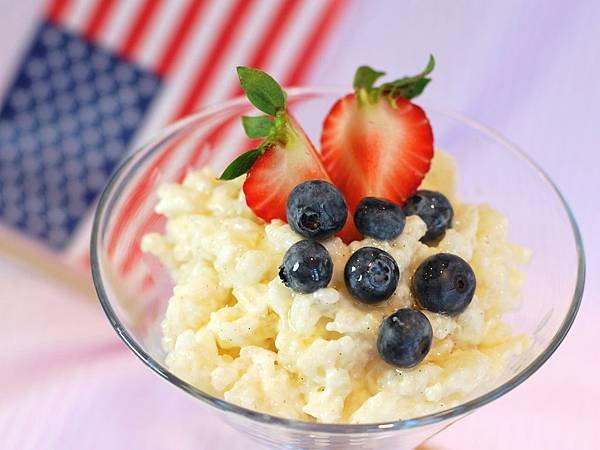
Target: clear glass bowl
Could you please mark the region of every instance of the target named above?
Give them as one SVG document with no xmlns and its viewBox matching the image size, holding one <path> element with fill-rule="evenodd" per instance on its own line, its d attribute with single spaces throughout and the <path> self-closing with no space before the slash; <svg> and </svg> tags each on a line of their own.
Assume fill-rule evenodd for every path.
<svg viewBox="0 0 600 450">
<path fill-rule="evenodd" d="M 156 203 L 156 188 L 165 181 L 180 180 L 187 170 L 207 164 L 219 172 L 240 148 L 238 139 L 239 117 L 253 110 L 245 99 L 238 98 L 217 106 L 208 108 L 169 127 L 127 159 L 115 174 L 101 197 L 95 217 L 91 241 L 91 263 L 94 282 L 101 304 L 115 330 L 127 345 L 145 364 L 168 382 L 198 399 L 197 408 L 189 414 L 208 414 L 207 406 L 235 428 L 270 448 L 385 448 L 404 449 L 412 448 L 467 414 L 512 390 L 535 372 L 557 348 L 573 323 L 582 295 L 584 283 L 584 255 L 577 225 L 561 194 L 540 168 L 515 146 L 493 131 L 456 113 L 425 107 L 434 129 L 436 146 L 452 154 L 458 163 L 459 195 L 465 202 L 487 202 L 501 211 L 509 219 L 510 239 L 531 249 L 534 255 L 526 268 L 526 281 L 523 287 L 521 308 L 505 317 L 517 330 L 530 334 L 534 342 L 527 352 L 512 362 L 495 387 L 456 407 L 430 415 L 402 421 L 357 425 L 323 424 L 288 420 L 248 410 L 202 392 L 169 372 L 164 363 L 165 355 L 160 345 L 160 326 L 172 285 L 169 275 L 153 258 L 140 255 L 139 240 L 146 231 L 163 230 L 163 220 L 150 212 Z M 322 119 L 340 93 L 326 90 L 288 89 L 291 107 L 310 136 L 317 142 Z M 220 137 L 226 140 L 218 149 L 213 145 Z"/>
</svg>

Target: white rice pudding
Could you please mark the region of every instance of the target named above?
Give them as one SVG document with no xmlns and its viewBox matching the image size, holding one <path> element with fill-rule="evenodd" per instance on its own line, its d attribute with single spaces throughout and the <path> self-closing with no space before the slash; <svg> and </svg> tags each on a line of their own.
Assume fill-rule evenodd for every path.
<svg viewBox="0 0 600 450">
<path fill-rule="evenodd" d="M 430 171 L 420 188 L 440 191 L 448 197 L 454 207 L 454 224 L 435 248 L 419 242 L 427 228 L 418 216 L 407 217 L 404 232 L 394 241 L 382 242 L 368 238 L 346 245 L 337 237 L 323 242 L 333 258 L 334 272 L 330 286 L 311 294 L 299 294 L 284 286 L 277 275 L 285 251 L 301 238 L 286 224 L 277 220 L 267 224 L 248 209 L 241 188 L 244 180 L 220 181 L 208 169 L 190 173 L 182 184 L 165 184 L 159 188 L 157 212 L 167 217 L 166 234 L 149 234 L 143 238 L 142 249 L 157 256 L 171 272 L 175 285 L 162 326 L 167 367 L 177 376 L 209 394 L 250 409 L 287 418 L 330 423 L 367 423 L 412 418 L 454 406 L 493 386 L 510 358 L 522 352 L 528 344 L 528 337 L 515 335 L 500 316 L 517 305 L 523 276 L 518 266 L 526 261 L 528 251 L 507 241 L 507 219 L 489 206 L 460 203 L 455 195 L 455 162 L 447 154 L 437 151 Z M 456 254 L 470 263 L 477 277 L 477 289 L 471 305 L 455 318 L 424 311 L 432 324 L 435 340 L 425 360 L 413 369 L 401 370 L 386 364 L 377 353 L 376 342 L 381 319 L 398 309 L 413 306 L 409 285 L 412 274 L 425 258 L 440 251 Z M 362 246 L 378 246 L 393 255 L 402 274 L 396 293 L 380 306 L 361 305 L 348 294 L 343 279 L 343 268 L 351 253 Z"/>
</svg>

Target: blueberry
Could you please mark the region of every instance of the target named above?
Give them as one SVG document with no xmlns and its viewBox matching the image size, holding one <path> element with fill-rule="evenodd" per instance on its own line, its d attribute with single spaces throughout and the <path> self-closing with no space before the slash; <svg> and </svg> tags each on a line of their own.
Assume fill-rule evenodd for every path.
<svg viewBox="0 0 600 450">
<path fill-rule="evenodd" d="M 453 216 L 453 210 L 451 205 L 447 198 L 441 193 L 427 190 L 418 190 L 412 197 L 408 199 L 403 209 L 406 216 L 417 215 L 424 221 L 427 227 L 427 232 L 421 239 L 422 242 L 431 242 L 444 234 L 445 230 L 451 227 Z"/>
<path fill-rule="evenodd" d="M 372 247 L 363 247 L 355 252 L 349 259 L 344 270 L 344 276 L 347 287 L 352 296 L 361 302 L 367 304 L 371 304 L 379 302 L 388 298 L 393 294 L 397 286 L 399 279 L 399 269 L 393 257 L 386 252 L 380 249 Z"/>
<path fill-rule="evenodd" d="M 305 237 L 316 239 L 326 239 L 341 230 L 345 223 L 348 212 L 346 203 L 340 191 L 333 184 L 320 180 L 313 180 L 301 183 L 294 188 L 289 195 L 287 202 L 286 213 L 288 223 L 296 232 Z"/>
<path fill-rule="evenodd" d="M 381 240 L 389 240 L 394 239 L 402 233 L 405 223 L 405 216 L 401 207 L 387 200 L 373 197 L 365 197 L 359 203 L 354 214 L 354 222 L 357 228 L 362 235 Z"/>
<path fill-rule="evenodd" d="M 420 311 L 408 308 L 397 310 L 395 313 L 385 318 L 381 325 L 377 341 L 377 348 L 380 355 L 386 362 L 397 367 L 404 368 L 414 367 L 423 360 L 430 350 L 433 337 L 433 332 L 431 324 L 425 315 Z"/>
<path fill-rule="evenodd" d="M 321 288 L 326 287 L 332 278 L 333 268 L 332 260 L 328 252 L 324 246 L 317 242 L 312 240 L 303 240 L 292 245 L 284 255 L 283 262 L 279 269 L 279 276 L 285 285 L 295 291 L 302 293 L 311 293 L 316 291 Z"/>
<path fill-rule="evenodd" d="M 417 269 L 412 279 L 411 290 L 416 299 L 419 306 L 433 312 L 449 315 L 456 315 L 464 311 L 472 300 L 476 286 L 476 280 L 474 272 L 468 263 L 458 256 L 446 253 L 440 253 L 431 256 L 424 260 Z"/>
</svg>

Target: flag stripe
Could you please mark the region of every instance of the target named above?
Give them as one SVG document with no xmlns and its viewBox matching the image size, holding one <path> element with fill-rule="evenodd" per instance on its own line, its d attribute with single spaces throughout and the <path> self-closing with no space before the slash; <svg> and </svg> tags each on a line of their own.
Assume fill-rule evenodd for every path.
<svg viewBox="0 0 600 450">
<path fill-rule="evenodd" d="M 49 19 L 55 23 L 59 23 L 62 19 L 68 8 L 71 0 L 53 0 L 50 5 L 48 11 L 48 15 Z"/>
<path fill-rule="evenodd" d="M 347 0 L 331 0 L 323 12 L 317 25 L 312 28 L 312 33 L 306 41 L 304 47 L 298 54 L 296 58 L 296 62 L 284 80 L 285 85 L 298 85 L 303 81 L 315 57 L 318 53 L 322 45 L 325 41 L 324 36 L 328 35 L 332 29 L 341 13 L 344 4 Z"/>
<path fill-rule="evenodd" d="M 149 166 L 141 177 L 141 181 L 135 186 L 125 207 L 116 219 L 115 228 L 118 232 L 114 233 L 111 237 L 111 241 L 109 245 L 109 254 L 112 258 L 116 249 L 120 237 L 125 229 L 134 218 L 130 213 L 130 211 L 139 209 L 140 205 L 149 194 L 153 186 L 149 183 L 145 182 L 157 168 L 162 166 L 165 162 L 171 158 L 177 146 L 169 146 Z M 213 13 L 224 14 L 224 22 L 228 22 L 231 14 L 235 11 L 231 8 L 221 12 L 225 1 L 217 3 L 212 3 L 213 9 L 206 11 L 212 14 L 207 16 L 214 17 Z M 198 32 L 193 34 L 195 36 L 205 30 L 207 25 L 203 21 L 199 23 Z M 192 58 L 197 55 L 186 53 L 187 59 Z M 206 65 L 210 65 L 211 61 L 206 58 L 204 60 Z M 182 70 L 177 70 L 178 78 L 181 71 Z M 197 48 L 204 51 L 204 46 Z M 183 95 L 187 93 L 184 90 Z"/>
<path fill-rule="evenodd" d="M 156 70 L 158 74 L 164 77 L 169 73 L 173 66 L 193 28 L 195 22 L 207 5 L 207 0 L 192 0 L 182 16 L 180 21 L 174 29 L 174 32 L 170 39 L 165 52 L 162 56 Z"/>
<path fill-rule="evenodd" d="M 61 20 L 60 24 L 79 35 L 84 35 L 87 24 L 92 21 L 92 16 L 98 7 L 97 3 L 102 0 L 72 0 L 72 2 L 66 13 L 62 14 Z"/>
<path fill-rule="evenodd" d="M 266 28 L 269 32 L 264 35 L 261 43 L 255 51 L 249 65 L 252 67 L 261 68 L 265 66 L 266 62 L 271 56 L 283 32 L 287 27 L 290 20 L 294 15 L 301 3 L 301 0 L 282 0 L 278 9 L 272 20 Z M 232 91 L 232 96 L 240 95 L 243 92 L 236 81 L 235 87 Z"/>
<path fill-rule="evenodd" d="M 133 59 L 134 52 L 147 31 L 148 31 L 148 26 L 158 10 L 163 0 L 146 0 L 140 9 L 139 14 L 133 24 L 129 33 L 125 39 L 123 45 L 120 50 L 120 54 L 127 59 Z"/>
<path fill-rule="evenodd" d="M 154 187 L 152 183 L 145 183 L 143 175 L 139 184 L 128 198 L 122 216 L 118 217 L 111 235 L 108 255 L 113 255 L 121 239 L 126 239 L 130 244 L 124 254 L 119 253 L 115 256 L 120 259 L 119 270 L 126 275 L 132 272 L 141 256 L 140 245 L 141 239 L 153 222 L 154 213 L 149 209 L 145 214 L 137 210 Z M 304 39 L 297 40 L 296 47 L 285 49 L 296 56 L 283 78 L 286 84 L 300 81 L 319 53 L 321 40 L 327 37 L 344 2 L 337 0 L 326 2 L 314 16 L 316 23 L 303 35 Z M 177 116 L 191 112 L 203 99 L 205 90 L 210 84 L 211 78 L 216 75 L 220 57 L 227 53 L 227 48 L 235 38 L 232 32 L 248 11 L 248 5 L 243 5 L 238 1 L 233 7 L 226 22 L 220 27 L 220 31 L 208 52 L 209 56 L 203 61 L 205 66 L 216 68 L 207 74 L 201 67 L 196 71 L 197 77 L 192 89 L 192 93 L 179 108 Z M 268 23 L 263 29 L 264 34 L 257 44 L 249 61 L 249 65 L 264 66 L 277 50 L 281 50 L 280 37 L 286 35 L 286 27 L 291 26 L 293 17 L 298 14 L 299 6 L 305 3 L 297 0 L 286 0 L 277 7 Z M 202 140 L 214 151 L 223 138 L 229 135 L 232 143 L 240 143 L 240 134 L 231 128 L 235 121 L 228 121 Z M 206 155 L 206 146 L 195 148 L 187 161 L 182 161 L 170 179 L 182 180 L 186 172 Z M 177 149 L 172 146 L 164 151 L 148 170 L 150 172 L 169 160 Z M 164 58 L 160 65 L 168 72 L 172 63 L 164 64 Z M 229 92 L 234 95 L 240 92 L 236 84 Z M 322 6 L 313 3 L 312 9 Z M 135 218 L 130 211 L 136 211 Z"/>
<path fill-rule="evenodd" d="M 152 163 L 152 167 L 140 176 L 139 183 L 132 191 L 129 195 L 122 210 L 121 215 L 117 218 L 109 240 L 108 249 L 108 255 L 113 256 L 120 238 L 124 231 L 125 227 L 133 216 L 133 212 L 139 208 L 140 204 L 144 202 L 145 198 L 150 192 L 153 186 L 151 174 L 155 171 L 157 167 L 161 167 L 169 158 L 174 149 L 184 140 L 185 136 L 181 136 L 170 143 L 163 153 L 159 154 L 155 161 Z"/>
<path fill-rule="evenodd" d="M 293 16 L 295 11 L 300 4 L 300 0 L 285 0 L 280 6 L 270 22 L 264 29 L 264 33 L 260 42 L 250 60 L 250 65 L 254 66 L 258 66 L 269 57 L 272 51 L 276 48 L 274 44 L 285 27 Z M 135 236 L 132 250 L 127 256 L 121 268 L 124 273 L 128 273 L 141 255 L 139 251 L 139 244 L 147 227 L 147 223 L 143 223 L 139 228 L 140 232 Z M 202 146 L 198 146 L 191 154 L 189 160 L 184 163 L 174 178 L 181 181 L 189 166 L 196 164 L 204 149 Z M 225 132 L 229 130 L 234 121 L 231 119 L 215 129 L 211 133 L 205 140 L 209 144 L 215 146 Z M 235 86 L 231 89 L 230 93 L 233 97 L 242 91 L 236 81 Z"/>
<path fill-rule="evenodd" d="M 154 113 L 145 124 L 141 133 L 150 135 L 172 120 L 179 105 L 183 103 L 184 99 L 192 85 L 192 81 L 196 76 L 199 70 L 203 70 L 204 65 L 208 64 L 207 57 L 212 44 L 217 38 L 220 30 L 225 24 L 234 4 L 234 0 L 221 0 L 217 2 L 209 1 L 199 18 L 194 22 L 191 33 L 182 44 L 182 48 L 179 55 L 174 61 L 169 73 L 165 78 L 170 88 L 158 94 L 155 102 Z M 155 49 L 153 56 L 147 54 L 146 63 L 149 67 L 156 67 L 160 56 L 164 53 L 164 49 Z M 180 4 L 178 18 L 181 14 L 182 6 Z M 173 17 L 170 25 L 174 23 Z"/>
<path fill-rule="evenodd" d="M 112 240 L 109 246 L 109 255 L 113 255 L 120 236 L 132 218 L 129 211 L 136 210 L 150 192 L 152 188 L 152 184 L 145 181 L 151 174 L 167 160 L 171 158 L 171 154 L 175 151 L 177 146 L 173 145 L 166 148 L 162 154 L 154 161 L 150 165 L 144 174 L 141 178 L 141 182 L 135 187 L 127 201 L 126 205 L 116 220 L 115 227 L 116 232 L 111 236 Z M 214 62 L 209 59 L 205 59 L 207 66 Z M 192 23 L 185 25 L 191 27 Z M 226 15 L 231 14 L 226 11 Z M 224 2 L 219 4 L 223 6 Z M 177 37 L 179 40 L 181 37 Z"/>
<path fill-rule="evenodd" d="M 135 210 L 129 210 L 129 216 L 137 220 L 136 227 L 128 227 L 123 229 L 124 234 L 120 237 L 112 250 L 109 242 L 109 255 L 118 248 L 125 250 L 124 256 L 121 252 L 116 252 L 116 256 L 125 257 L 118 269 L 128 274 L 139 266 L 133 265 L 141 255 L 141 250 L 140 246 L 143 235 L 147 233 L 158 218 L 163 218 L 154 213 L 154 206 L 142 201 L 134 206 Z M 197 146 L 200 139 L 205 130 L 200 129 L 196 130 L 189 130 L 185 132 L 177 139 L 173 143 L 169 148 L 170 152 L 176 150 L 171 158 L 166 159 L 162 158 L 161 164 L 156 166 L 168 179 L 173 179 L 173 174 L 181 171 L 181 168 L 185 166 L 185 161 L 189 152 Z M 152 177 L 144 177 L 150 184 L 149 189 L 152 190 L 154 186 Z"/>
<path fill-rule="evenodd" d="M 300 67 L 310 67 L 318 54 L 321 40 L 326 38 L 334 22 L 330 16 L 336 16 L 343 2 L 336 0 L 332 0 L 322 11 L 317 25 L 309 37 L 306 44 L 297 55 L 294 63 L 287 76 L 289 84 L 305 73 Z M 131 250 L 126 256 L 120 268 L 121 273 L 127 276 L 141 256 L 140 246 L 142 237 L 147 231 L 149 225 L 152 221 L 151 217 L 155 213 L 151 213 L 144 223 L 139 227 L 132 244 Z M 285 14 L 293 15 L 294 8 L 290 6 L 293 2 L 280 8 L 267 30 L 263 39 L 276 41 L 276 35 L 282 33 L 286 21 Z M 235 120 L 229 119 L 217 128 L 206 138 L 206 142 L 214 148 L 218 148 L 219 143 L 224 135 L 231 130 L 231 126 L 235 124 Z M 175 177 L 176 181 L 181 181 L 190 167 L 195 166 L 199 158 L 202 154 L 203 148 L 199 146 L 191 154 L 189 159 L 179 170 Z M 262 55 L 257 51 L 251 59 L 251 65 L 255 66 L 268 58 L 268 54 Z M 263 42 L 258 46 L 258 50 L 264 49 L 271 51 L 274 47 Z M 239 92 L 237 86 L 231 93 Z M 248 146 L 248 140 L 241 145 Z M 238 152 L 243 150 L 238 146 Z M 234 135 L 236 142 L 238 137 Z"/>
<path fill-rule="evenodd" d="M 250 12 L 243 17 L 234 29 L 230 38 L 233 43 L 218 62 L 214 70 L 217 75 L 212 78 L 204 89 L 204 94 L 193 106 L 192 111 L 202 106 L 221 102 L 231 94 L 233 88 L 239 83 L 235 68 L 239 66 L 249 66 L 249 56 L 254 55 L 256 49 L 262 42 L 272 18 L 276 12 L 281 0 L 257 0 L 253 5 Z M 198 75 L 195 71 L 194 78 Z"/>
<path fill-rule="evenodd" d="M 91 14 L 91 18 L 86 27 L 84 33 L 85 37 L 90 41 L 95 42 L 98 38 L 104 25 L 105 25 L 111 11 L 115 5 L 115 0 L 100 0 Z"/>
<path fill-rule="evenodd" d="M 198 71 L 196 79 L 192 84 L 192 88 L 188 92 L 184 101 L 175 114 L 175 119 L 180 118 L 192 112 L 205 93 L 206 88 L 215 75 L 218 61 L 227 51 L 233 42 L 232 37 L 237 26 L 249 11 L 251 6 L 255 5 L 255 0 L 236 0 L 236 4 L 208 54 L 206 61 L 208 62 L 203 70 Z"/>
<path fill-rule="evenodd" d="M 146 0 L 129 0 L 118 2 L 114 10 L 111 14 L 110 20 L 106 24 L 102 33 L 101 44 L 110 49 L 116 49 L 121 48 L 126 38 L 130 33 L 132 24 L 140 14 L 141 8 Z"/>
</svg>

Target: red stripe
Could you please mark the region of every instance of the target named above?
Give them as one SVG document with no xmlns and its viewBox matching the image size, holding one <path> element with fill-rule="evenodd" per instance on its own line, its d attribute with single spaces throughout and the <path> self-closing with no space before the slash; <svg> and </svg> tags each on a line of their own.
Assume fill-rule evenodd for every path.
<svg viewBox="0 0 600 450">
<path fill-rule="evenodd" d="M 90 261 L 90 254 L 89 250 L 85 249 L 87 250 L 80 256 L 80 261 L 79 261 L 81 265 L 84 269 L 89 269 L 90 267 L 91 262 Z"/>
<path fill-rule="evenodd" d="M 161 5 L 162 0 L 146 0 L 141 8 L 137 17 L 130 31 L 125 40 L 120 52 L 123 57 L 131 60 L 137 47 L 144 35 L 148 31 L 148 26 Z"/>
<path fill-rule="evenodd" d="M 142 288 L 144 291 L 154 286 L 154 279 L 152 275 L 150 274 L 146 274 L 143 280 L 142 284 Z"/>
<path fill-rule="evenodd" d="M 338 17 L 345 2 L 344 0 L 331 0 L 322 13 L 318 23 L 313 29 L 284 80 L 286 85 L 299 83 L 313 64 L 323 41 L 330 33 Z M 214 59 L 224 52 L 223 46 L 230 45 L 231 36 L 237 22 L 233 17 L 245 13 L 239 2 L 235 9 L 236 13 L 228 22 L 223 30 L 228 30 L 227 37 L 223 37 L 224 32 L 219 36 L 208 60 L 212 62 L 210 74 L 202 73 L 192 89 L 192 93 L 179 111 L 178 116 L 187 114 L 192 111 L 202 97 L 203 91 L 210 81 L 205 79 L 213 75 L 218 62 Z M 274 50 L 278 35 L 282 33 L 293 14 L 294 9 L 301 3 L 296 0 L 291 0 L 283 3 L 267 29 L 269 29 L 250 62 L 251 67 L 262 67 Z M 138 229 L 130 247 L 131 251 L 127 255 L 120 268 L 123 275 L 129 273 L 141 255 L 140 245 L 142 237 L 149 229 L 154 220 L 154 215 L 150 215 Z M 204 141 L 213 143 L 213 148 L 218 148 L 214 144 L 220 140 L 223 134 L 235 121 L 231 118 L 213 131 Z M 188 162 L 178 172 L 175 178 L 181 180 L 187 171 L 194 163 L 202 153 L 202 148 L 198 147 L 192 154 Z M 166 149 L 162 156 L 172 153 L 173 149 Z M 232 95 L 239 93 L 239 86 L 232 90 Z M 112 237 L 121 234 L 114 229 Z M 238 13 L 241 8 L 243 13 Z M 146 194 L 139 199 L 142 200 Z"/>
<path fill-rule="evenodd" d="M 119 269 L 119 272 L 125 275 L 129 273 L 135 266 L 135 264 L 141 256 L 142 252 L 140 247 L 143 236 L 149 232 L 158 219 L 164 221 L 164 217 L 160 216 L 153 212 L 146 219 L 141 226 L 137 229 L 133 239 L 132 245 L 130 247 L 125 259 Z"/>
<path fill-rule="evenodd" d="M 288 26 L 291 19 L 298 8 L 301 4 L 301 0 L 285 0 L 281 2 L 276 14 L 272 18 L 270 22 L 264 29 L 267 30 L 263 35 L 262 40 L 257 47 L 249 61 L 249 67 L 262 68 L 271 56 L 280 37 Z M 238 118 L 231 118 L 215 128 L 207 138 L 207 142 L 217 143 L 225 133 Z M 202 147 L 200 147 L 192 153 L 187 165 L 195 166 L 197 159 L 201 153 Z M 234 87 L 230 91 L 229 97 L 234 97 L 242 94 L 242 90 L 236 80 Z"/>
<path fill-rule="evenodd" d="M 345 0 L 331 0 L 322 14 L 317 25 L 313 27 L 312 32 L 306 41 L 304 47 L 298 56 L 295 64 L 286 77 L 283 84 L 288 85 L 300 85 L 305 79 L 307 73 L 326 38 L 332 30 L 342 10 L 342 7 L 348 2 Z"/>
<path fill-rule="evenodd" d="M 206 58 L 206 64 L 202 69 L 198 71 L 197 77 L 193 83 L 191 88 L 188 92 L 184 101 L 175 114 L 175 118 L 180 118 L 192 112 L 201 100 L 211 82 L 217 73 L 218 64 L 221 59 L 233 42 L 233 38 L 236 30 L 250 9 L 254 4 L 256 0 L 237 0 L 236 4 L 229 16 L 225 24 L 221 29 L 219 35 L 213 44 Z"/>
<path fill-rule="evenodd" d="M 117 217 L 114 228 L 111 233 L 108 245 L 108 253 L 111 258 L 113 256 L 119 242 L 120 237 L 124 231 L 127 224 L 133 218 L 140 205 L 143 203 L 154 187 L 154 181 L 152 175 L 156 169 L 160 167 L 167 162 L 171 154 L 186 137 L 185 133 L 172 141 L 167 147 L 164 152 L 160 154 L 154 162 L 142 176 L 139 182 L 127 199 L 120 215 Z"/>
<path fill-rule="evenodd" d="M 264 34 L 261 42 L 250 61 L 249 65 L 252 67 L 262 68 L 271 56 L 275 47 L 284 30 L 288 27 L 291 19 L 302 2 L 299 0 L 285 0 L 280 3 L 279 8 L 269 24 L 264 28 L 269 31 Z M 241 89 L 236 81 L 234 96 L 242 93 Z"/>
<path fill-rule="evenodd" d="M 174 30 L 166 50 L 157 67 L 155 72 L 164 77 L 169 73 L 182 49 L 184 43 L 187 39 L 193 27 L 194 23 L 201 12 L 208 3 L 206 0 L 191 0 L 188 6 Z"/>
<path fill-rule="evenodd" d="M 96 41 L 111 11 L 115 5 L 115 0 L 99 0 L 89 22 L 85 28 L 84 36 L 90 41 Z"/>
<path fill-rule="evenodd" d="M 70 0 L 54 0 L 50 2 L 48 10 L 48 17 L 52 22 L 56 23 L 60 23 L 70 3 Z"/>
<path fill-rule="evenodd" d="M 262 39 L 249 60 L 249 65 L 253 67 L 261 67 L 268 60 L 275 48 L 277 40 L 283 32 L 293 16 L 296 9 L 301 4 L 301 0 L 284 0 L 280 5 L 277 11 L 272 17 L 271 21 L 265 27 Z M 152 221 L 152 214 L 138 229 L 134 237 L 130 252 L 126 256 L 120 269 L 123 274 L 127 274 L 134 266 L 141 256 L 140 244 L 143 237 Z M 213 130 L 206 138 L 203 142 L 216 143 L 222 139 L 223 134 L 237 121 L 237 117 L 227 120 Z M 199 146 L 193 150 L 187 162 L 179 169 L 174 178 L 175 180 L 181 181 L 188 169 L 196 164 L 202 153 L 205 146 Z M 235 96 L 241 94 L 241 89 L 237 82 L 230 92 L 230 96 Z"/>
</svg>

